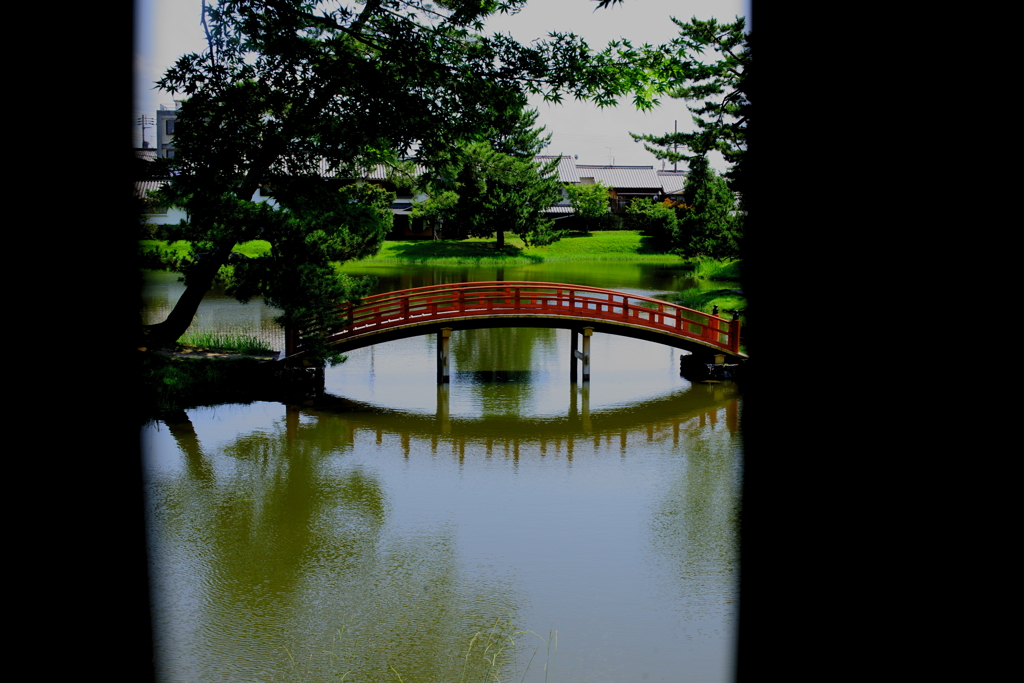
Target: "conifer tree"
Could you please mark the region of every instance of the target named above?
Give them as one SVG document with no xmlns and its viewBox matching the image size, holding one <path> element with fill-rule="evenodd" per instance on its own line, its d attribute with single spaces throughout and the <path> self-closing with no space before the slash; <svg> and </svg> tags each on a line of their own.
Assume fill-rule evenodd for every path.
<svg viewBox="0 0 1024 683">
<path fill-rule="evenodd" d="M 684 206 L 676 210 L 679 219 L 674 246 L 675 250 L 687 256 L 706 256 L 714 258 L 733 258 L 738 257 L 742 223 L 742 216 L 738 214 L 734 196 L 725 179 L 713 171 L 705 157 L 696 157 L 690 161 L 690 169 L 683 190 Z"/>
</svg>

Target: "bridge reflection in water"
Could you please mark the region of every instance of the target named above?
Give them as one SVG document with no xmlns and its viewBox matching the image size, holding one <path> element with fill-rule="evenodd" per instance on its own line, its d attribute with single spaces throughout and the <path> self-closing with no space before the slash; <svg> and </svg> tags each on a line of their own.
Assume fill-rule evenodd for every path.
<svg viewBox="0 0 1024 683">
<path fill-rule="evenodd" d="M 568 465 L 579 450 L 589 451 L 588 445 L 592 444 L 594 451 L 617 442 L 621 456 L 625 458 L 632 442 L 668 442 L 677 447 L 682 436 L 689 431 L 721 426 L 734 436 L 739 432 L 739 390 L 734 383 L 695 384 L 687 390 L 653 399 L 591 412 L 589 383 L 571 387 L 565 416 L 517 417 L 511 433 L 509 421 L 501 416 L 461 417 L 452 418 L 449 411 L 450 385 L 442 384 L 437 386 L 437 407 L 434 415 L 383 408 L 326 394 L 309 407 L 289 406 L 287 416 L 288 433 L 297 437 L 301 414 L 336 414 L 343 416 L 350 429 L 353 443 L 358 432 L 370 432 L 379 446 L 386 438 L 397 439 L 404 457 L 409 459 L 411 441 L 428 440 L 433 454 L 447 450 L 461 462 L 466 456 L 467 449 L 488 458 L 496 456 L 518 463 L 521 446 L 538 447 L 541 455 L 564 457 Z"/>
</svg>

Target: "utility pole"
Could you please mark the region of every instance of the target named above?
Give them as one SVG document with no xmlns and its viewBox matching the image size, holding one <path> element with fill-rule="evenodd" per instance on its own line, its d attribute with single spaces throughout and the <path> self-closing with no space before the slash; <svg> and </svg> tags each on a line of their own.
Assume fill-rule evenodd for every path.
<svg viewBox="0 0 1024 683">
<path fill-rule="evenodd" d="M 678 120 L 674 120 L 674 134 L 677 135 L 678 133 Z M 678 154 L 678 145 L 677 140 L 674 144 L 674 154 Z M 677 166 L 678 162 L 674 160 L 674 165 L 673 172 L 677 172 L 678 170 Z M 673 138 L 676 140 L 678 138 Z"/>
<path fill-rule="evenodd" d="M 146 149 L 145 131 L 147 127 L 151 127 L 155 126 L 155 122 L 153 118 L 143 115 L 137 120 L 137 124 L 142 125 L 142 147 Z"/>
</svg>

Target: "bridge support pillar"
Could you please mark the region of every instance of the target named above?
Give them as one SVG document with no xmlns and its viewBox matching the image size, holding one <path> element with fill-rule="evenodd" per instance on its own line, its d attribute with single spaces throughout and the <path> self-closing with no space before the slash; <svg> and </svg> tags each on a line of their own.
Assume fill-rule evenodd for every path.
<svg viewBox="0 0 1024 683">
<path fill-rule="evenodd" d="M 590 381 L 590 339 L 593 333 L 593 327 L 584 327 L 581 331 L 583 338 L 583 349 L 581 353 L 577 348 L 577 337 L 578 331 L 574 329 L 570 331 L 571 337 L 571 350 L 570 379 L 572 383 L 576 382 L 578 377 L 577 360 L 582 361 L 583 366 L 582 379 L 585 383 Z"/>
<path fill-rule="evenodd" d="M 450 354 L 450 340 L 452 328 L 442 328 L 438 335 L 437 360 L 437 384 L 446 384 L 450 382 L 449 364 Z"/>
<path fill-rule="evenodd" d="M 449 399 L 449 384 L 439 383 L 437 389 L 437 401 L 436 418 L 442 432 L 446 434 L 450 432 Z"/>
<path fill-rule="evenodd" d="M 570 333 L 571 346 L 570 344 L 570 380 L 573 385 L 578 381 L 578 364 L 577 366 L 578 347 L 577 330 L 571 328 Z"/>
<path fill-rule="evenodd" d="M 584 327 L 583 330 L 582 360 L 583 364 L 582 373 L 582 379 L 585 383 L 590 381 L 590 348 L 591 337 L 593 333 L 593 327 Z"/>
</svg>

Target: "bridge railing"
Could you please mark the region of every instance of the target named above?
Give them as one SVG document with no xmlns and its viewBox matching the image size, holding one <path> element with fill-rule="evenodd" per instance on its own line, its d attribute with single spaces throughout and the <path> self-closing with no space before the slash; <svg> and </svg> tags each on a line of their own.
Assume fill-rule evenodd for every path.
<svg viewBox="0 0 1024 683">
<path fill-rule="evenodd" d="M 362 334 L 415 323 L 452 318 L 470 318 L 478 316 L 523 316 L 536 315 L 577 317 L 635 325 L 698 340 L 732 353 L 739 353 L 739 321 L 726 319 L 660 300 L 613 290 L 576 285 L 522 281 L 476 282 L 429 286 L 367 296 L 359 306 L 338 306 L 337 325 L 329 331 L 328 342 L 335 343 Z M 289 334 L 287 355 L 302 351 L 302 330 Z"/>
</svg>

